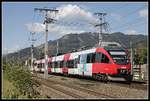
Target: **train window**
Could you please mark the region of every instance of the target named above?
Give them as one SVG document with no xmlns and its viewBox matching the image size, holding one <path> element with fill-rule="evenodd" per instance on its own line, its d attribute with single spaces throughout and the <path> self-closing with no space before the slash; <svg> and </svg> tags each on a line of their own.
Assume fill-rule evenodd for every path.
<svg viewBox="0 0 150 101">
<path fill-rule="evenodd" d="M 74 67 L 77 68 L 78 58 L 74 60 Z"/>
<path fill-rule="evenodd" d="M 53 68 L 57 67 L 56 66 L 56 62 L 53 62 L 52 65 Z"/>
<path fill-rule="evenodd" d="M 109 61 L 108 57 L 104 54 L 102 54 L 101 63 L 109 63 Z"/>
<path fill-rule="evenodd" d="M 51 69 L 52 65 L 51 63 L 50 63 L 48 63 L 48 67 L 50 67 Z"/>
<path fill-rule="evenodd" d="M 69 60 L 71 61 L 67 61 L 67 67 L 69 68 L 73 68 L 74 66 L 74 60 Z"/>
<path fill-rule="evenodd" d="M 94 63 L 95 63 L 96 53 L 92 53 L 92 55 L 91 62 Z"/>
<path fill-rule="evenodd" d="M 66 63 L 66 65 L 69 69 L 70 67 L 70 65 L 69 67 L 70 63 L 68 60 Z"/>
<path fill-rule="evenodd" d="M 55 66 L 55 62 L 52 62 L 52 68 L 56 67 Z"/>
<path fill-rule="evenodd" d="M 63 67 L 66 67 L 66 61 L 63 62 Z"/>
<path fill-rule="evenodd" d="M 41 67 L 39 63 L 38 66 L 39 69 Z"/>
<path fill-rule="evenodd" d="M 95 58 L 96 54 L 95 53 L 91 53 L 87 55 L 87 63 L 95 63 Z"/>
<path fill-rule="evenodd" d="M 80 54 L 77 60 L 78 65 L 80 62 Z"/>
<path fill-rule="evenodd" d="M 86 63 L 91 63 L 91 54 L 89 54 L 87 55 L 87 59 Z"/>
<path fill-rule="evenodd" d="M 33 66 L 37 66 L 37 63 L 34 63 Z"/>
<path fill-rule="evenodd" d="M 86 63 L 87 59 L 87 54 L 81 54 L 80 57 L 80 64 L 82 64 Z"/>
<path fill-rule="evenodd" d="M 60 68 L 60 61 L 58 61 L 57 64 L 57 68 Z"/>
<path fill-rule="evenodd" d="M 40 64 L 39 65 L 38 63 L 37 68 L 40 68 Z"/>
<path fill-rule="evenodd" d="M 68 67 L 69 63 L 69 61 L 66 61 L 66 67 Z"/>
<path fill-rule="evenodd" d="M 68 60 L 66 63 L 66 67 L 70 68 L 69 67 L 70 64 Z"/>
<path fill-rule="evenodd" d="M 70 63 L 70 67 L 73 68 L 74 68 L 74 60 L 71 60 Z"/>
<path fill-rule="evenodd" d="M 58 62 L 55 62 L 55 67 L 53 68 L 57 68 L 58 66 Z"/>
<path fill-rule="evenodd" d="M 128 54 L 123 50 L 118 50 L 114 51 L 109 51 L 109 53 L 116 64 L 124 64 L 124 65 L 129 63 L 128 58 Z"/>
<path fill-rule="evenodd" d="M 38 68 L 42 68 L 42 64 L 38 64 Z"/>
<path fill-rule="evenodd" d="M 60 68 L 64 67 L 63 66 L 63 61 L 60 61 Z"/>
<path fill-rule="evenodd" d="M 101 62 L 101 55 L 103 54 L 99 53 L 96 53 L 96 62 L 99 63 Z"/>
</svg>

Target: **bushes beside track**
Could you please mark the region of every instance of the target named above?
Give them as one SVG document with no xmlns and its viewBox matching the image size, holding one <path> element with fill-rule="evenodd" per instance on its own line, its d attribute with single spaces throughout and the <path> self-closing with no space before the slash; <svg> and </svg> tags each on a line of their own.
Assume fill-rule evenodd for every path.
<svg viewBox="0 0 150 101">
<path fill-rule="evenodd" d="M 13 95 L 9 95 L 8 93 L 7 97 L 5 94 L 4 97 L 9 98 L 18 98 L 23 97 L 21 98 L 27 97 L 25 98 L 30 98 L 34 97 L 34 91 L 33 87 L 32 76 L 30 72 L 27 68 L 28 67 L 26 67 L 21 64 L 16 63 L 13 61 L 8 61 L 10 62 L 5 63 L 7 62 L 3 62 L 2 68 L 3 72 L 3 80 L 10 82 L 10 84 L 14 86 L 14 89 L 16 89 L 16 93 L 9 93 Z M 4 87 L 8 87 L 5 85 L 3 85 L 3 88 L 6 89 L 8 89 Z M 18 92 L 20 93 L 17 93 Z M 20 96 L 21 95 L 23 96 Z"/>
</svg>

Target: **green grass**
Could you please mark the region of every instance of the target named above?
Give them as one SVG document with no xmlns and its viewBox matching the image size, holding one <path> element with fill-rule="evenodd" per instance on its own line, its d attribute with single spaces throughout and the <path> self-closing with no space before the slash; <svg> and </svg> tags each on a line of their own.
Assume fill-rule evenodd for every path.
<svg viewBox="0 0 150 101">
<path fill-rule="evenodd" d="M 26 95 L 22 95 L 16 87 L 14 86 L 13 85 L 11 82 L 4 77 L 3 76 L 2 85 L 2 99 L 21 99 L 19 98 L 23 99 L 21 98 L 27 98 L 27 96 Z"/>
<path fill-rule="evenodd" d="M 2 83 L 2 98 L 5 99 L 21 99 L 34 98 L 36 95 L 36 93 L 34 89 L 33 90 L 33 86 L 32 77 L 30 71 L 22 64 L 16 64 L 16 62 L 10 61 L 8 62 L 3 62 L 3 74 L 2 78 L 3 76 Z"/>
</svg>

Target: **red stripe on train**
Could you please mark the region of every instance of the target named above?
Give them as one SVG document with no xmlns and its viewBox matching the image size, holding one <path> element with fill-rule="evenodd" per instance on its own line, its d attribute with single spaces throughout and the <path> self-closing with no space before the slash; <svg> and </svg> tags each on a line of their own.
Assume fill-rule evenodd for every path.
<svg viewBox="0 0 150 101">
<path fill-rule="evenodd" d="M 64 61 L 68 61 L 70 57 L 70 53 L 66 54 L 64 56 Z"/>
<path fill-rule="evenodd" d="M 68 68 L 67 67 L 63 67 L 62 70 L 63 73 L 68 73 Z"/>
<path fill-rule="evenodd" d="M 48 67 L 48 73 L 51 73 L 51 67 Z"/>
</svg>

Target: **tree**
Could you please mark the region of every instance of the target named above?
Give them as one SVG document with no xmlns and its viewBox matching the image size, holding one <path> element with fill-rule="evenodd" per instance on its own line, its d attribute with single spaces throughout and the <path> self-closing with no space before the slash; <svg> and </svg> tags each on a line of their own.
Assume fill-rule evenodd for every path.
<svg viewBox="0 0 150 101">
<path fill-rule="evenodd" d="M 148 63 L 147 62 L 147 48 L 140 48 L 135 50 L 137 50 L 137 51 L 135 55 L 134 56 L 134 60 L 135 64 L 142 64 L 140 65 Z"/>
<path fill-rule="evenodd" d="M 139 55 L 140 58 L 140 62 L 139 60 L 140 64 L 144 64 L 147 63 L 147 48 L 143 48 L 141 49 L 140 50 L 140 54 L 139 52 L 140 56 Z"/>
</svg>

